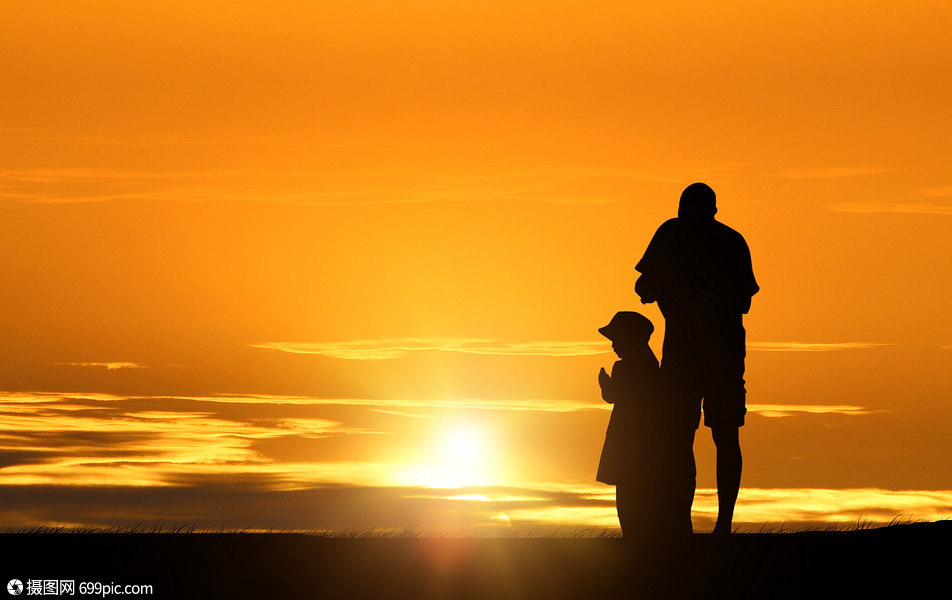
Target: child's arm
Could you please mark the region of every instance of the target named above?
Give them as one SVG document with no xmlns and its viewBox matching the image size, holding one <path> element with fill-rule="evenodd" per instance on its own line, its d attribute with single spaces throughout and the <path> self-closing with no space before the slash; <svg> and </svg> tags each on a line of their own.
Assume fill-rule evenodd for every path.
<svg viewBox="0 0 952 600">
<path fill-rule="evenodd" d="M 598 375 L 598 379 L 603 400 L 609 403 L 614 403 L 614 391 L 611 378 L 603 367 L 602 367 Z"/>
</svg>

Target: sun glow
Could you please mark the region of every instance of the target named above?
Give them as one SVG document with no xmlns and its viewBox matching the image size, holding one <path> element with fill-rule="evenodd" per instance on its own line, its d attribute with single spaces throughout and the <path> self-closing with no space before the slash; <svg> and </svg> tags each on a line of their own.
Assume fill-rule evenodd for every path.
<svg viewBox="0 0 952 600">
<path fill-rule="evenodd" d="M 395 478 L 404 484 L 417 485 L 432 489 L 454 489 L 479 485 L 500 484 L 500 474 L 493 458 L 492 444 L 487 431 L 476 425 L 451 423 L 441 428 L 440 432 L 431 439 L 426 457 L 400 470 Z"/>
<path fill-rule="evenodd" d="M 442 468 L 458 486 L 481 485 L 492 483 L 497 476 L 493 468 L 491 445 L 485 431 L 475 426 L 469 425 L 458 425 L 452 427 L 444 434 L 440 443 L 439 461 Z"/>
<path fill-rule="evenodd" d="M 444 444 L 448 457 L 457 464 L 470 466 L 481 461 L 488 454 L 484 436 L 472 429 L 458 429 L 449 433 L 444 440 Z"/>
</svg>

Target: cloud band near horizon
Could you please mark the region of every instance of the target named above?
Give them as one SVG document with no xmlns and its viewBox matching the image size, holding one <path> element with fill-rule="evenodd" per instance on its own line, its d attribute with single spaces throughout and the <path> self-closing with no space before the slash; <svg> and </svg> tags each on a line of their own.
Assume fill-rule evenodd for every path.
<svg viewBox="0 0 952 600">
<path fill-rule="evenodd" d="M 384 360 L 399 359 L 416 352 L 448 352 L 483 355 L 568 357 L 598 355 L 612 352 L 609 341 L 522 341 L 508 342 L 491 338 L 421 338 L 407 337 L 344 341 L 340 342 L 289 342 L 275 341 L 249 344 L 250 347 L 294 354 L 314 355 L 347 360 Z M 869 349 L 897 345 L 896 343 L 873 342 L 838 342 L 757 341 L 746 344 L 751 351 L 823 352 L 841 350 Z"/>
</svg>

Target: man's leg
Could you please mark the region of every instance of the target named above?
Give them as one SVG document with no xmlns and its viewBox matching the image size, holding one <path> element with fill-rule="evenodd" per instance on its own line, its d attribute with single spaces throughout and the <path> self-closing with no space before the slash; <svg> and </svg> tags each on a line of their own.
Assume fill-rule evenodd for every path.
<svg viewBox="0 0 952 600">
<path fill-rule="evenodd" d="M 700 394 L 692 389 L 689 380 L 674 368 L 664 369 L 669 363 L 662 363 L 662 374 L 665 378 L 667 399 L 672 414 L 668 416 L 669 422 L 665 430 L 667 450 L 671 459 L 666 467 L 668 471 L 665 476 L 669 488 L 673 494 L 673 507 L 677 515 L 673 523 L 675 531 L 680 535 L 689 535 L 693 532 L 692 517 L 692 508 L 696 487 L 696 463 L 693 448 L 695 435 L 700 417 Z"/>
<path fill-rule="evenodd" d="M 696 489 L 696 463 L 693 448 L 695 430 L 691 430 L 686 433 L 680 446 L 682 470 L 682 477 L 680 486 L 681 492 L 681 505 L 678 532 L 688 535 L 693 534 L 692 511 L 693 500 Z"/>
<path fill-rule="evenodd" d="M 700 354 L 696 331 L 691 323 L 682 323 L 666 318 L 666 327 L 660 371 L 667 402 L 671 412 L 669 432 L 672 437 L 674 462 L 671 472 L 678 513 L 676 530 L 687 535 L 693 533 L 692 518 L 692 508 L 696 485 L 696 463 L 693 448 L 695 434 L 700 422 L 703 391 L 703 378 L 699 376 L 704 363 L 704 356 Z"/>
<path fill-rule="evenodd" d="M 716 448 L 716 476 L 718 496 L 718 517 L 713 533 L 726 534 L 731 532 L 734 508 L 739 490 L 742 467 L 742 457 L 739 442 L 739 427 L 712 427 L 712 433 Z"/>
</svg>

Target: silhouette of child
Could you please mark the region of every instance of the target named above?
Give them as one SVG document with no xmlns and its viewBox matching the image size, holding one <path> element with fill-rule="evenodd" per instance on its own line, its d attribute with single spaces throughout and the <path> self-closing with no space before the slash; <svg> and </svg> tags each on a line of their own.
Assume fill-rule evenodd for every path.
<svg viewBox="0 0 952 600">
<path fill-rule="evenodd" d="M 676 435 L 679 416 L 662 392 L 659 363 L 647 342 L 654 329 L 650 320 L 636 312 L 617 312 L 608 325 L 599 329 L 600 333 L 612 341 L 612 348 L 620 359 L 613 364 L 611 376 L 602 367 L 598 377 L 603 399 L 613 406 L 596 477 L 597 481 L 616 486 L 616 508 L 624 537 L 657 537 L 690 531 L 690 507 L 685 516 L 682 495 L 677 490 L 684 478 L 684 448 L 678 448 L 680 437 Z"/>
</svg>

